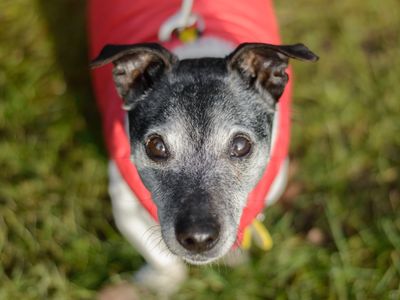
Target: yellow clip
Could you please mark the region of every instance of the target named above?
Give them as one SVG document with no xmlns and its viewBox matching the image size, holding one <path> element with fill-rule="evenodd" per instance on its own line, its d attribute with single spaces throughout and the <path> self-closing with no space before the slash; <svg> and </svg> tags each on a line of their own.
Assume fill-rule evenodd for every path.
<svg viewBox="0 0 400 300">
<path fill-rule="evenodd" d="M 183 29 L 183 30 L 178 31 L 178 37 L 182 43 L 187 43 L 193 42 L 198 39 L 199 35 L 199 33 L 198 29 L 194 26 L 190 27 L 188 27 Z"/>
<path fill-rule="evenodd" d="M 263 223 L 256 219 L 255 219 L 251 225 L 244 229 L 243 236 L 241 246 L 242 249 L 247 250 L 251 247 L 251 238 L 253 234 L 255 240 L 259 247 L 265 251 L 267 251 L 271 249 L 273 245 L 273 243 L 272 238 L 267 229 L 263 224 Z"/>
</svg>

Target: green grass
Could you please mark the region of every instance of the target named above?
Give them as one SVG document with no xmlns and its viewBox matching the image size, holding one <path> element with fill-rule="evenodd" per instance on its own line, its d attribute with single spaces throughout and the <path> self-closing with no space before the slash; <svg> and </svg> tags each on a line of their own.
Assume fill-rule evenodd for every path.
<svg viewBox="0 0 400 300">
<path fill-rule="evenodd" d="M 276 245 L 271 252 L 263 253 L 255 249 L 250 262 L 236 269 L 221 267 L 191 268 L 191 277 L 173 299 L 400 299 L 400 58 L 400 6 L 397 0 L 377 1 L 370 0 L 332 1 L 323 0 L 295 1 L 284 0 L 276 2 L 284 42 L 288 43 L 302 41 L 322 57 L 315 65 L 294 63 L 296 81 L 293 112 L 293 134 L 291 152 L 296 171 L 290 183 L 291 196 L 283 203 L 267 210 L 265 222 L 273 236 Z M 0 299 L 92 299 L 103 285 L 127 278 L 144 262 L 119 234 L 113 224 L 107 190 L 106 166 L 107 160 L 101 137 L 101 130 L 90 89 L 86 57 L 84 1 L 72 0 L 48 1 L 2 0 L 0 7 Z M 310 229 L 319 229 L 323 238 L 319 243 L 311 242 L 309 236 Z"/>
</svg>

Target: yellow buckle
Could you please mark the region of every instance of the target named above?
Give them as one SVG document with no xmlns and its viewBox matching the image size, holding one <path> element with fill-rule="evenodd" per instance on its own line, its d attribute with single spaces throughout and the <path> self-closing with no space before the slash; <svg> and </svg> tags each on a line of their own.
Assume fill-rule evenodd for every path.
<svg viewBox="0 0 400 300">
<path fill-rule="evenodd" d="M 176 34 L 179 39 L 182 43 L 188 43 L 196 41 L 199 38 L 200 34 L 200 33 L 197 27 L 195 26 L 190 26 L 192 27 L 187 27 L 183 29 L 179 30 L 177 30 Z"/>
</svg>

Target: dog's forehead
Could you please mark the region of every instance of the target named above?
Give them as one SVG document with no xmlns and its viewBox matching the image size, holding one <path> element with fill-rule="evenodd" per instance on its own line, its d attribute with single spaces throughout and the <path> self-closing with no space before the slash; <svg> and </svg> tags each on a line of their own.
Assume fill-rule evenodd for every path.
<svg viewBox="0 0 400 300">
<path fill-rule="evenodd" d="M 264 135 L 265 123 L 269 119 L 267 109 L 262 100 L 252 92 L 235 85 L 228 73 L 224 59 L 214 58 L 204 58 L 183 60 L 172 70 L 170 74 L 155 84 L 154 88 L 146 97 L 133 111 L 129 113 L 130 121 L 135 129 L 138 138 L 142 138 L 147 133 L 151 132 L 155 128 L 175 128 L 179 125 L 184 130 L 195 130 L 199 132 L 205 132 L 210 130 L 212 126 L 229 127 L 235 125 L 247 128 Z"/>
<path fill-rule="evenodd" d="M 178 76 L 179 80 L 184 78 L 197 77 L 204 77 L 204 76 L 208 78 L 213 77 L 217 77 L 226 76 L 228 72 L 226 61 L 224 58 L 204 57 L 206 58 L 192 59 L 185 59 L 180 61 L 175 66 L 172 71 L 172 75 Z"/>
</svg>

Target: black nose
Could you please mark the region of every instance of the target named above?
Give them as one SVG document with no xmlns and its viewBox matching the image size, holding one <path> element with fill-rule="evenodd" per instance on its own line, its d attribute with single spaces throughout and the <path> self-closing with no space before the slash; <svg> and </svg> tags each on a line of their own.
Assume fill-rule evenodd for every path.
<svg viewBox="0 0 400 300">
<path fill-rule="evenodd" d="M 179 243 L 186 249 L 192 252 L 199 253 L 209 250 L 214 247 L 219 238 L 220 226 L 216 221 L 212 220 L 201 221 L 193 222 L 195 220 L 188 218 L 179 220 L 177 223 L 175 229 L 176 237 Z"/>
</svg>

